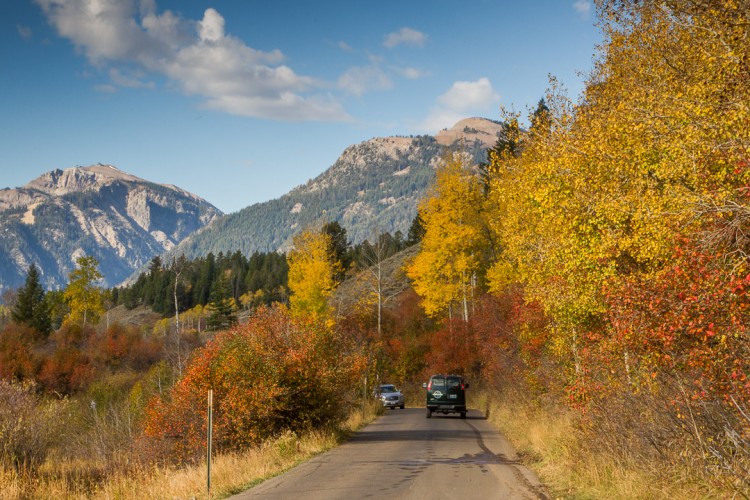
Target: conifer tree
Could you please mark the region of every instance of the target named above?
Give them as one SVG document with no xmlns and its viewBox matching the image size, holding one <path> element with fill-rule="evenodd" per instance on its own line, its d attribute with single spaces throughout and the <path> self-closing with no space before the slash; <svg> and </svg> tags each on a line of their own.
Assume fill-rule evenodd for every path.
<svg viewBox="0 0 750 500">
<path fill-rule="evenodd" d="M 16 304 L 11 313 L 14 321 L 26 324 L 44 335 L 48 335 L 51 330 L 51 323 L 49 306 L 46 300 L 46 293 L 39 280 L 39 271 L 34 263 L 29 268 L 24 286 L 18 292 Z"/>
<path fill-rule="evenodd" d="M 209 304 L 211 311 L 207 324 L 209 329 L 214 330 L 219 330 L 228 329 L 238 321 L 235 313 L 234 302 L 231 296 L 230 284 L 225 275 L 221 274 L 218 279 L 214 281 L 211 292 L 211 296 Z"/>
<path fill-rule="evenodd" d="M 347 239 L 347 233 L 345 228 L 342 228 L 338 221 L 333 221 L 323 225 L 321 232 L 329 236 L 330 246 L 329 252 L 333 260 L 339 262 L 339 269 L 334 277 L 339 284 L 345 279 L 345 275 L 351 264 L 351 256 L 349 253 L 349 243 Z"/>
</svg>

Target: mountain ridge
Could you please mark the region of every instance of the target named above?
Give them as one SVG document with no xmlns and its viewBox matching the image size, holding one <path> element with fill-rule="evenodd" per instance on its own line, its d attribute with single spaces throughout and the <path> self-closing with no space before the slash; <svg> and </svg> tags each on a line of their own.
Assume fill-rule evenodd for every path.
<svg viewBox="0 0 750 500">
<path fill-rule="evenodd" d="M 502 131 L 501 123 L 482 118 L 467 118 L 434 135 L 377 137 L 347 147 L 333 165 L 319 175 L 276 199 L 254 204 L 239 211 L 225 216 L 187 238 L 172 251 L 193 258 L 211 253 L 242 251 L 245 255 L 255 252 L 284 251 L 290 248 L 293 235 L 301 229 L 326 222 L 337 221 L 347 230 L 347 235 L 354 244 L 386 231 L 406 233 L 416 214 L 418 202 L 427 190 L 434 177 L 437 165 L 447 147 L 466 152 L 474 163 L 484 162 L 487 149 L 494 146 Z"/>
<path fill-rule="evenodd" d="M 223 214 L 220 210 L 196 195 L 172 185 L 154 183 L 122 171 L 111 165 L 98 164 L 92 166 L 57 169 L 43 174 L 21 187 L 0 189 L 0 289 L 20 286 L 31 263 L 39 266 L 44 287 L 52 289 L 66 285 L 68 273 L 75 267 L 75 260 L 82 255 L 93 255 L 99 261 L 105 286 L 113 286 L 126 278 L 136 269 L 148 262 L 151 258 L 172 248 L 188 235 Z"/>
</svg>

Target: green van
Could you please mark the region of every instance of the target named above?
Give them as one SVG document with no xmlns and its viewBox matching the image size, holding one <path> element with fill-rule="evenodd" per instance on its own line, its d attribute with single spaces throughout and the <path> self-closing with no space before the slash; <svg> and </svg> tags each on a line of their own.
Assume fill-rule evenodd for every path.
<svg viewBox="0 0 750 500">
<path fill-rule="evenodd" d="M 431 418 L 433 412 L 439 412 L 444 414 L 453 413 L 460 413 L 460 418 L 466 418 L 467 409 L 466 405 L 465 390 L 470 386 L 461 376 L 455 375 L 432 375 L 428 383 L 422 385 L 427 389 L 426 400 L 426 404 L 427 410 L 426 417 Z"/>
</svg>

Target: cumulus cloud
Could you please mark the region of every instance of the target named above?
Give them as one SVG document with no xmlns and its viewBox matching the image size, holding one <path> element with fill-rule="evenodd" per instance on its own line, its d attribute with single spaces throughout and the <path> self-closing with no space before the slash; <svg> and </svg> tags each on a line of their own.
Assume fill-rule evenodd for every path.
<svg viewBox="0 0 750 500">
<path fill-rule="evenodd" d="M 578 0 L 573 3 L 573 7 L 576 12 L 582 17 L 586 19 L 590 16 L 592 6 L 590 0 Z"/>
<path fill-rule="evenodd" d="M 166 76 L 187 94 L 202 96 L 207 108 L 234 114 L 282 120 L 347 120 L 348 116 L 339 102 L 330 95 L 320 95 L 321 83 L 310 77 L 300 75 L 283 63 L 284 57 L 279 49 L 268 52 L 257 50 L 225 32 L 225 20 L 217 10 L 208 7 L 201 20 L 185 19 L 169 11 L 158 13 L 155 0 L 35 0 L 60 35 L 72 41 L 80 52 L 96 67 L 105 68 L 133 65 L 148 73 Z M 125 78 L 121 72 L 110 73 L 111 84 L 131 87 L 144 78 Z"/>
<path fill-rule="evenodd" d="M 492 107 L 499 102 L 500 96 L 495 92 L 489 79 L 484 77 L 474 81 L 459 81 L 454 83 L 449 90 L 437 98 L 437 105 L 423 121 L 420 128 L 425 131 L 432 133 L 453 125 L 461 119 L 490 112 Z"/>
<path fill-rule="evenodd" d="M 419 31 L 407 27 L 403 27 L 398 31 L 387 34 L 384 39 L 383 45 L 388 48 L 394 48 L 399 45 L 405 45 L 417 47 L 423 47 L 427 41 L 427 35 Z"/>
<path fill-rule="evenodd" d="M 201 41 L 217 42 L 224 38 L 224 19 L 214 8 L 210 8 L 205 11 L 203 19 L 198 23 L 199 27 L 199 34 Z"/>
<path fill-rule="evenodd" d="M 455 82 L 449 90 L 438 98 L 438 102 L 442 107 L 460 112 L 465 112 L 483 107 L 498 100 L 499 96 L 494 91 L 488 78 L 484 77 L 474 82 L 468 81 L 461 81 Z"/>
</svg>

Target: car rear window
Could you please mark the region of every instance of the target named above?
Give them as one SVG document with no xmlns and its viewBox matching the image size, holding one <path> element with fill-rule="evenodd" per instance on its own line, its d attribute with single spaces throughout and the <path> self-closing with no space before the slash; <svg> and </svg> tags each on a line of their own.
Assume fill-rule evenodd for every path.
<svg viewBox="0 0 750 500">
<path fill-rule="evenodd" d="M 460 386 L 460 378 L 456 377 L 448 377 L 447 379 L 447 383 L 449 388 L 458 387 Z"/>
<path fill-rule="evenodd" d="M 446 381 L 445 377 L 432 377 L 430 384 L 431 389 L 439 388 L 443 388 L 445 387 Z"/>
</svg>

